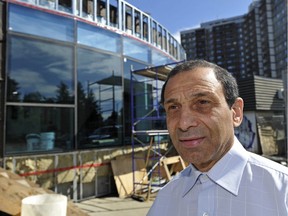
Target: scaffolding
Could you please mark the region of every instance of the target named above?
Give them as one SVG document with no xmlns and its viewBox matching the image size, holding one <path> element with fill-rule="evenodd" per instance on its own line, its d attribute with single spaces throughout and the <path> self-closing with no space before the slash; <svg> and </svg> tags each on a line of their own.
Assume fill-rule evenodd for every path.
<svg viewBox="0 0 288 216">
<path fill-rule="evenodd" d="M 166 126 L 165 113 L 163 108 L 161 105 L 161 92 L 162 86 L 168 75 L 176 63 L 173 63 L 164 65 L 136 70 L 131 69 L 131 114 L 132 158 L 133 180 L 133 194 L 138 195 L 144 192 L 149 192 L 148 193 L 159 190 L 165 183 L 171 179 L 172 170 L 168 167 L 174 167 L 178 162 L 184 168 L 184 163 L 180 156 L 166 158 L 173 146 L 170 141 L 170 140 Z M 143 146 L 143 152 L 135 154 L 134 148 L 139 146 Z"/>
</svg>

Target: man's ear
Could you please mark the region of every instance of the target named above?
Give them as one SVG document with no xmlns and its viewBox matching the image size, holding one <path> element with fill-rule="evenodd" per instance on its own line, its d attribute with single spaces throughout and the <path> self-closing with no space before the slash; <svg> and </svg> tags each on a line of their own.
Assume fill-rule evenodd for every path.
<svg viewBox="0 0 288 216">
<path fill-rule="evenodd" d="M 232 109 L 232 113 L 233 123 L 234 127 L 238 127 L 241 123 L 243 118 L 243 114 L 244 102 L 242 98 L 238 97 L 235 101 L 231 108 Z"/>
</svg>

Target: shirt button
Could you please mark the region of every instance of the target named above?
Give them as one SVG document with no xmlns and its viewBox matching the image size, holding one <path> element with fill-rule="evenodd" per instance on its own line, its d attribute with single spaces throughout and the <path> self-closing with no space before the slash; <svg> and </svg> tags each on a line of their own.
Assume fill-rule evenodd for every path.
<svg viewBox="0 0 288 216">
<path fill-rule="evenodd" d="M 202 216 L 208 216 L 210 215 L 206 212 L 204 212 Z"/>
</svg>

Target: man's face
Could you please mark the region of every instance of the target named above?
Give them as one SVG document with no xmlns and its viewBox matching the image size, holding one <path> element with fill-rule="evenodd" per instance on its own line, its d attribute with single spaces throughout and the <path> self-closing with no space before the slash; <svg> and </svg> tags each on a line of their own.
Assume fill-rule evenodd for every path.
<svg viewBox="0 0 288 216">
<path fill-rule="evenodd" d="M 191 163 L 201 171 L 207 171 L 230 149 L 233 144 L 234 136 L 234 126 L 238 126 L 241 122 L 242 118 L 243 101 L 239 97 L 231 109 L 226 102 L 221 83 L 217 80 L 213 71 L 211 68 L 197 68 L 192 71 L 186 71 L 176 75 L 169 80 L 166 86 L 164 94 L 164 106 L 167 116 L 167 125 L 170 136 L 175 147 L 184 160 Z"/>
</svg>

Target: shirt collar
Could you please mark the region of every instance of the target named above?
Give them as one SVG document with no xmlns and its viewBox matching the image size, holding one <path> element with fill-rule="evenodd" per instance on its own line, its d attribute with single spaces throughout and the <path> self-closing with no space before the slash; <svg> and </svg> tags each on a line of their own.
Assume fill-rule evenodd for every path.
<svg viewBox="0 0 288 216">
<path fill-rule="evenodd" d="M 201 172 L 195 168 L 192 164 L 190 164 L 189 169 L 189 171 L 187 173 L 183 172 L 182 175 L 184 174 L 184 178 L 187 179 L 186 182 L 185 187 L 184 185 L 184 190 L 183 197 L 193 188 L 202 172 Z"/>
<path fill-rule="evenodd" d="M 248 153 L 241 144 L 235 136 L 234 138 L 234 143 L 232 147 L 206 174 L 211 180 L 234 195 L 238 195 L 239 186 L 242 178 L 243 172 L 248 160 Z M 183 195 L 184 196 L 193 188 L 197 181 L 199 177 L 202 173 L 196 169 L 193 165 L 190 165 L 190 172 L 186 173 L 189 175 L 189 180 L 185 189 Z"/>
</svg>

